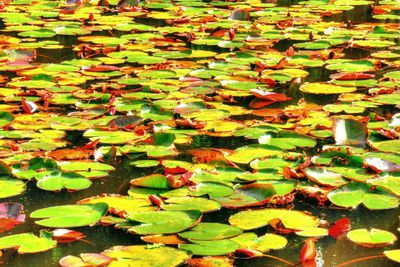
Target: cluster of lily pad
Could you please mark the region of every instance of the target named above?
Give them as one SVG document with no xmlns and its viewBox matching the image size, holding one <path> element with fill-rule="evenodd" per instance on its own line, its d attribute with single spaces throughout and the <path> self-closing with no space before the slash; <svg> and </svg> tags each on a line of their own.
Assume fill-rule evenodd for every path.
<svg viewBox="0 0 400 267">
<path fill-rule="evenodd" d="M 397 1 L 382 1 L 373 6 L 372 23 L 335 22 L 329 19 L 359 6 L 371 5 L 372 1 L 302 1 L 289 7 L 258 1 L 232 2 L 208 1 L 150 1 L 132 7 L 132 1 L 81 1 L 15 0 L 1 7 L 0 17 L 3 23 L 0 52 L 0 137 L 0 198 L 8 198 L 24 193 L 27 183 L 35 183 L 38 188 L 48 191 L 74 191 L 87 189 L 97 179 L 106 179 L 118 157 L 129 161 L 133 172 L 144 169 L 152 174 L 133 178 L 127 194 L 108 194 L 80 200 L 77 204 L 49 207 L 31 213 L 37 224 L 47 228 L 66 228 L 87 226 L 102 223 L 141 236 L 143 242 L 155 245 L 115 246 L 99 254 L 82 254 L 80 258 L 68 255 L 59 262 L 63 266 L 153 266 L 175 266 L 187 261 L 194 266 L 223 264 L 230 266 L 235 255 L 260 256 L 271 250 L 284 248 L 288 242 L 285 235 L 319 238 L 330 235 L 330 228 L 313 215 L 297 210 L 284 209 L 301 199 L 332 207 L 355 208 L 362 205 L 371 210 L 398 209 L 400 190 L 400 116 L 395 112 L 400 103 L 400 54 L 396 7 Z M 59 241 L 51 231 L 42 231 L 39 237 L 32 232 L 0 237 L 0 249 L 18 247 L 18 253 L 34 253 L 54 248 Z M 372 247 L 390 245 L 398 239 L 392 233 L 377 229 L 359 229 L 348 232 L 347 237 L 358 244 Z M 203 214 L 224 209 L 239 209 L 229 217 L 229 223 L 202 222 Z M 67 38 L 77 38 L 73 45 L 74 57 L 67 60 L 51 58 L 51 51 L 72 50 Z M 320 94 L 333 99 L 326 106 L 305 100 Z M 395 261 L 400 262 L 400 250 L 387 250 L 384 255 Z M 271 231 L 259 236 L 252 230 L 268 226 Z M 362 52 L 365 56 L 350 59 L 349 51 Z M 22 222 L 11 216 L 10 228 Z M 202 140 L 216 139 L 206 146 Z"/>
</svg>

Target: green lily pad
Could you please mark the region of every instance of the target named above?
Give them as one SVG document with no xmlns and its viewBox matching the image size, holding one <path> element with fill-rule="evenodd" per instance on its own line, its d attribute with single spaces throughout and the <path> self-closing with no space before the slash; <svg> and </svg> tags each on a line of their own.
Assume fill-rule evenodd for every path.
<svg viewBox="0 0 400 267">
<path fill-rule="evenodd" d="M 128 215 L 128 219 L 134 221 L 143 223 L 136 226 L 129 228 L 129 232 L 138 234 L 142 235 L 151 234 L 166 234 L 177 233 L 185 230 L 195 225 L 201 217 L 202 213 L 197 210 L 192 210 L 188 211 L 151 211 L 133 212 Z"/>
<path fill-rule="evenodd" d="M 46 251 L 56 247 L 57 246 L 57 242 L 48 237 L 44 235 L 40 237 L 37 236 L 32 233 L 23 233 L 21 234 L 10 235 L 5 237 L 0 238 L 0 249 L 18 248 L 18 253 L 21 254 L 30 253 L 34 253 Z"/>
<path fill-rule="evenodd" d="M 218 202 L 204 198 L 198 197 L 197 198 L 191 197 L 172 197 L 168 199 L 167 199 L 161 207 L 162 209 L 172 211 L 196 210 L 200 210 L 202 212 L 209 212 L 218 210 L 222 207 L 221 206 Z"/>
<path fill-rule="evenodd" d="M 394 262 L 399 262 L 400 264 L 400 249 L 394 249 L 396 250 L 392 250 L 384 251 L 384 255 L 391 260 L 396 261 Z"/>
<path fill-rule="evenodd" d="M 368 60 L 353 60 L 355 61 L 340 60 L 340 62 L 331 61 L 330 64 L 326 66 L 327 69 L 332 70 L 336 70 L 344 72 L 364 72 L 371 71 L 375 70 L 375 66 L 374 63 Z"/>
<path fill-rule="evenodd" d="M 269 201 L 269 197 L 270 198 L 277 194 L 275 188 L 271 183 L 257 182 L 251 184 L 236 186 L 234 193 L 228 196 L 221 198 L 215 198 L 223 207 L 228 208 L 237 208 L 242 207 L 257 206 L 262 205 Z"/>
<path fill-rule="evenodd" d="M 262 236 L 257 238 L 249 247 L 252 249 L 254 249 L 262 252 L 266 252 L 271 249 L 276 250 L 284 248 L 287 244 L 288 242 L 286 238 L 282 236 L 274 234 L 266 234 Z"/>
<path fill-rule="evenodd" d="M 271 134 L 267 134 L 260 136 L 258 140 L 260 144 L 264 144 L 278 147 L 282 149 L 291 150 L 296 148 L 297 147 L 309 147 L 307 148 L 313 147 L 317 144 L 315 140 L 313 138 L 294 132 L 287 131 L 283 131 L 278 134 L 279 135 L 273 136 Z"/>
<path fill-rule="evenodd" d="M 249 145 L 251 146 L 247 146 L 241 147 L 237 149 L 231 154 L 227 156 L 225 156 L 225 158 L 233 162 L 243 164 L 247 164 L 251 162 L 253 160 L 258 158 L 271 157 L 282 155 L 282 151 L 278 149 L 272 147 L 260 145 L 261 146 L 253 145 Z"/>
<path fill-rule="evenodd" d="M 48 227 L 79 227 L 83 226 L 92 225 L 96 223 L 104 216 L 108 209 L 108 205 L 104 203 L 95 203 L 97 204 L 74 205 L 55 206 L 41 209 L 35 211 L 30 214 L 30 217 L 36 219 L 41 219 L 35 222 L 37 224 Z"/>
<path fill-rule="evenodd" d="M 377 187 L 382 190 L 397 195 L 395 196 L 400 196 L 400 177 L 396 176 L 385 175 L 385 176 L 380 177 L 373 179 L 367 180 L 367 183 Z"/>
<path fill-rule="evenodd" d="M 187 251 L 192 254 L 197 255 L 209 256 L 224 255 L 233 252 L 240 247 L 238 244 L 230 240 L 214 240 L 212 241 L 193 241 L 193 244 L 179 244 L 178 246 L 179 248 Z"/>
<path fill-rule="evenodd" d="M 6 198 L 18 195 L 25 191 L 26 187 L 24 182 L 19 180 L 13 179 L 11 179 L 7 177 L 1 177 L 0 180 L 0 198 Z"/>
<path fill-rule="evenodd" d="M 296 230 L 300 230 L 306 227 L 315 227 L 319 225 L 319 220 L 315 217 L 306 213 L 300 211 L 280 209 L 261 209 L 257 210 L 251 210 L 241 211 L 229 217 L 229 221 L 232 225 L 236 226 L 244 230 L 249 230 L 267 226 L 271 220 L 275 219 L 279 219 L 286 228 Z"/>
<path fill-rule="evenodd" d="M 78 204 L 86 204 L 107 203 L 108 207 L 110 213 L 120 216 L 125 215 L 131 212 L 146 211 L 150 211 L 155 209 L 155 206 L 151 206 L 151 204 L 146 195 L 146 198 L 134 198 L 129 196 L 125 196 L 114 194 L 109 195 L 102 195 L 94 197 L 83 199 L 78 202 Z"/>
<path fill-rule="evenodd" d="M 88 179 L 83 176 L 76 173 L 68 173 L 56 172 L 45 176 L 37 182 L 37 186 L 41 189 L 49 191 L 59 191 L 65 188 L 65 189 L 73 191 L 85 189 L 91 186 L 92 182 Z"/>
<path fill-rule="evenodd" d="M 187 231 L 178 234 L 180 236 L 191 241 L 196 240 L 214 240 L 225 239 L 236 236 L 242 233 L 241 229 L 234 226 L 224 224 L 216 223 L 201 223 Z"/>
<path fill-rule="evenodd" d="M 341 207 L 350 208 L 356 208 L 359 204 L 363 203 L 368 209 L 375 210 L 396 208 L 399 204 L 398 198 L 394 196 L 385 194 L 378 192 L 374 193 L 369 191 L 369 187 L 364 184 L 354 182 L 342 187 L 338 188 L 328 193 L 328 199 L 334 204 Z"/>
<path fill-rule="evenodd" d="M 136 186 L 153 188 L 164 189 L 169 189 L 167 179 L 164 175 L 158 174 L 153 174 L 151 175 L 146 176 L 139 178 L 133 179 L 131 182 L 131 184 Z"/>
<path fill-rule="evenodd" d="M 109 249 L 108 249 L 101 253 L 114 259 L 108 266 L 110 267 L 127 266 L 138 266 L 149 267 L 153 266 L 174 267 L 179 265 L 186 261 L 189 257 L 189 254 L 184 251 L 180 250 L 170 247 L 163 246 L 155 247 L 149 247 L 142 245 L 138 245 L 134 246 L 115 246 Z"/>
<path fill-rule="evenodd" d="M 5 111 L 0 111 L 0 127 L 2 127 L 10 123 L 14 120 L 14 116 L 9 112 Z"/>
<path fill-rule="evenodd" d="M 214 182 L 203 182 L 190 187 L 189 190 L 190 190 L 189 195 L 192 196 L 199 197 L 197 196 L 202 196 L 208 194 L 210 197 L 215 198 L 223 197 L 228 196 L 233 193 L 234 189 L 230 186 L 226 185 L 222 183 Z"/>
<path fill-rule="evenodd" d="M 391 244 L 397 240 L 396 236 L 390 232 L 383 230 L 372 228 L 371 230 L 363 229 L 351 230 L 351 231 L 347 233 L 347 238 L 353 242 L 359 245 L 367 247 L 381 247 L 386 246 Z"/>
</svg>

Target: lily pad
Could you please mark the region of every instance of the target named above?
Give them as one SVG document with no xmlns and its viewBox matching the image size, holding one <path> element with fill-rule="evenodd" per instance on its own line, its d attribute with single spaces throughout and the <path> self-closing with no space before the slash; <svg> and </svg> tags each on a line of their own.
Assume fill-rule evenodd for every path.
<svg viewBox="0 0 400 267">
<path fill-rule="evenodd" d="M 30 217 L 36 219 L 41 219 L 35 222 L 37 224 L 48 227 L 79 227 L 83 226 L 92 225 L 98 222 L 101 218 L 106 213 L 108 209 L 108 205 L 104 203 L 95 203 L 97 204 L 73 205 L 56 206 L 40 209 L 35 211 L 30 214 Z"/>
<path fill-rule="evenodd" d="M 328 195 L 328 199 L 334 204 L 338 206 L 349 208 L 356 208 L 359 204 L 363 203 L 367 208 L 372 210 L 387 209 L 396 208 L 398 205 L 398 198 L 394 196 L 378 192 L 370 192 L 369 187 L 365 184 L 353 182 L 343 187 L 338 188 L 332 191 Z"/>
<path fill-rule="evenodd" d="M 128 219 L 134 221 L 143 223 L 136 226 L 129 228 L 129 232 L 138 234 L 142 235 L 151 234 L 166 234 L 177 233 L 185 230 L 195 225 L 201 217 L 202 213 L 197 210 L 193 210 L 189 211 L 153 211 L 133 212 L 128 215 Z"/>
<path fill-rule="evenodd" d="M 280 209 L 260 209 L 258 210 L 253 210 L 241 211 L 233 215 L 229 218 L 229 222 L 233 225 L 238 227 L 244 230 L 249 230 L 267 226 L 271 220 L 275 219 L 279 219 L 286 228 L 297 230 L 300 230 L 305 227 L 315 227 L 319 225 L 319 220 L 315 217 L 306 213 L 300 211 Z"/>
<path fill-rule="evenodd" d="M 353 242 L 359 245 L 367 247 L 381 247 L 386 246 L 391 244 L 397 240 L 396 236 L 390 232 L 383 230 L 372 228 L 371 230 L 363 229 L 352 230 L 347 233 L 347 238 Z"/>
<path fill-rule="evenodd" d="M 303 93 L 320 94 L 338 94 L 355 92 L 358 89 L 355 87 L 341 86 L 325 83 L 305 83 L 300 87 L 300 91 L 305 92 Z"/>
<path fill-rule="evenodd" d="M 191 241 L 196 240 L 216 240 L 229 238 L 238 235 L 242 233 L 241 229 L 234 226 L 217 223 L 200 223 L 188 231 L 183 232 L 178 235 Z"/>
<path fill-rule="evenodd" d="M 0 180 L 0 198 L 6 198 L 18 195 L 22 193 L 26 189 L 25 184 L 23 181 L 18 180 L 14 179 L 10 179 L 6 177 L 1 177 Z"/>
<path fill-rule="evenodd" d="M 5 237 L 0 238 L 0 249 L 18 248 L 18 253 L 21 254 L 30 253 L 34 253 L 46 251 L 56 247 L 57 242 L 53 240 L 45 235 L 39 237 L 31 233 L 25 233 L 21 234 L 10 235 Z"/>
<path fill-rule="evenodd" d="M 236 243 L 230 240 L 215 240 L 211 241 L 193 241 L 193 244 L 179 244 L 178 246 L 179 248 L 187 251 L 192 254 L 196 255 L 209 256 L 224 255 L 232 252 L 239 248 L 240 246 Z"/>
<path fill-rule="evenodd" d="M 110 267 L 127 266 L 142 266 L 144 267 L 157 266 L 174 267 L 179 265 L 184 262 L 189 258 L 189 254 L 184 251 L 169 247 L 164 246 L 154 247 L 149 247 L 142 245 L 138 245 L 136 246 L 115 246 L 111 248 L 104 251 L 103 254 L 114 259 L 108 266 Z"/>
</svg>

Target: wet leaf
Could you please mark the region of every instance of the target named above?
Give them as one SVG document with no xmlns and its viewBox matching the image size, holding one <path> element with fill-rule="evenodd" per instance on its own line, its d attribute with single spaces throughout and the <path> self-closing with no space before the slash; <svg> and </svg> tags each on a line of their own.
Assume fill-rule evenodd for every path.
<svg viewBox="0 0 400 267">
<path fill-rule="evenodd" d="M 4 237 L 0 238 L 0 249 L 17 248 L 19 254 L 31 253 L 35 253 L 39 252 L 46 251 L 55 247 L 58 243 L 50 238 L 46 237 L 39 237 L 31 233 L 24 233 L 20 234 L 11 235 Z"/>
<path fill-rule="evenodd" d="M 59 262 L 59 264 L 63 267 L 75 267 L 82 266 L 99 267 L 108 265 L 112 260 L 113 259 L 105 255 L 96 253 L 81 253 L 79 257 L 69 255 L 62 258 Z"/>
<path fill-rule="evenodd" d="M 92 225 L 98 222 L 101 218 L 107 211 L 108 205 L 104 203 L 99 203 L 95 204 L 75 205 L 56 206 L 40 209 L 35 211 L 30 214 L 30 217 L 36 219 L 41 219 L 35 222 L 37 224 L 48 227 L 78 227 L 83 226 Z"/>
<path fill-rule="evenodd" d="M 193 244 L 180 244 L 178 247 L 181 249 L 188 251 L 190 253 L 195 255 L 210 256 L 224 255 L 232 252 L 239 248 L 238 244 L 230 240 L 215 240 L 213 241 L 193 241 Z"/>
<path fill-rule="evenodd" d="M 227 225 L 218 223 L 201 223 L 187 231 L 178 234 L 179 236 L 191 241 L 198 240 L 216 240 L 229 238 L 238 235 L 242 233 L 241 229 L 234 226 Z"/>
<path fill-rule="evenodd" d="M 337 239 L 344 235 L 346 233 L 351 229 L 351 224 L 349 219 L 347 218 L 342 218 L 336 221 L 335 221 L 334 225 L 329 228 L 329 235 L 334 238 Z"/>
<path fill-rule="evenodd" d="M 142 235 L 153 234 L 166 234 L 177 233 L 185 230 L 195 225 L 202 215 L 200 211 L 194 210 L 189 211 L 153 211 L 133 212 L 129 213 L 128 218 L 130 220 L 143 223 L 136 226 L 129 228 L 129 232 L 138 234 Z"/>
<path fill-rule="evenodd" d="M 383 230 L 373 228 L 371 230 L 363 229 L 361 229 L 353 230 L 347 233 L 347 238 L 351 240 L 353 242 L 359 245 L 367 247 L 381 247 L 386 246 L 391 244 L 397 240 L 396 236 L 390 232 Z"/>
<path fill-rule="evenodd" d="M 189 256 L 186 252 L 174 248 L 162 246 L 156 247 L 147 247 L 143 245 L 138 245 L 134 246 L 115 246 L 109 249 L 105 250 L 102 254 L 103 254 L 114 259 L 108 266 L 110 267 L 125 266 L 141 266 L 145 267 L 150 266 L 158 266 L 173 267 L 179 265 L 187 260 Z"/>
<path fill-rule="evenodd" d="M 229 222 L 233 225 L 238 227 L 244 230 L 249 230 L 259 228 L 268 225 L 271 220 L 276 219 L 280 219 L 285 227 L 291 229 L 300 230 L 304 227 L 315 227 L 319 225 L 319 221 L 316 217 L 312 216 L 300 211 L 279 209 L 261 209 L 257 210 L 253 210 L 241 211 L 233 215 L 229 218 Z"/>
<path fill-rule="evenodd" d="M 397 250 L 392 250 L 384 251 L 384 255 L 390 259 L 396 262 L 400 262 L 400 249 L 395 249 Z"/>
</svg>

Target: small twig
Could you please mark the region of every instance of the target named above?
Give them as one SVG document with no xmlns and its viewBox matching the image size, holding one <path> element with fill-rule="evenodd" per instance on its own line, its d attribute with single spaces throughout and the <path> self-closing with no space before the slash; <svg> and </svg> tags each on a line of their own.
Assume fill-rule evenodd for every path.
<svg viewBox="0 0 400 267">
<path fill-rule="evenodd" d="M 380 255 L 376 255 L 363 257 L 361 258 L 355 259 L 342 263 L 336 266 L 339 267 L 348 266 L 348 265 L 363 261 L 372 260 L 370 259 L 385 258 L 386 256 L 382 254 Z"/>
<path fill-rule="evenodd" d="M 85 239 L 77 239 L 77 241 L 81 241 L 81 242 L 89 244 L 95 246 L 96 244 L 92 242 Z"/>
<path fill-rule="evenodd" d="M 266 254 L 264 254 L 263 257 L 265 257 L 269 258 L 274 259 L 281 262 L 286 264 L 290 266 L 295 266 L 295 264 L 293 264 L 293 263 L 278 257 Z"/>
</svg>

